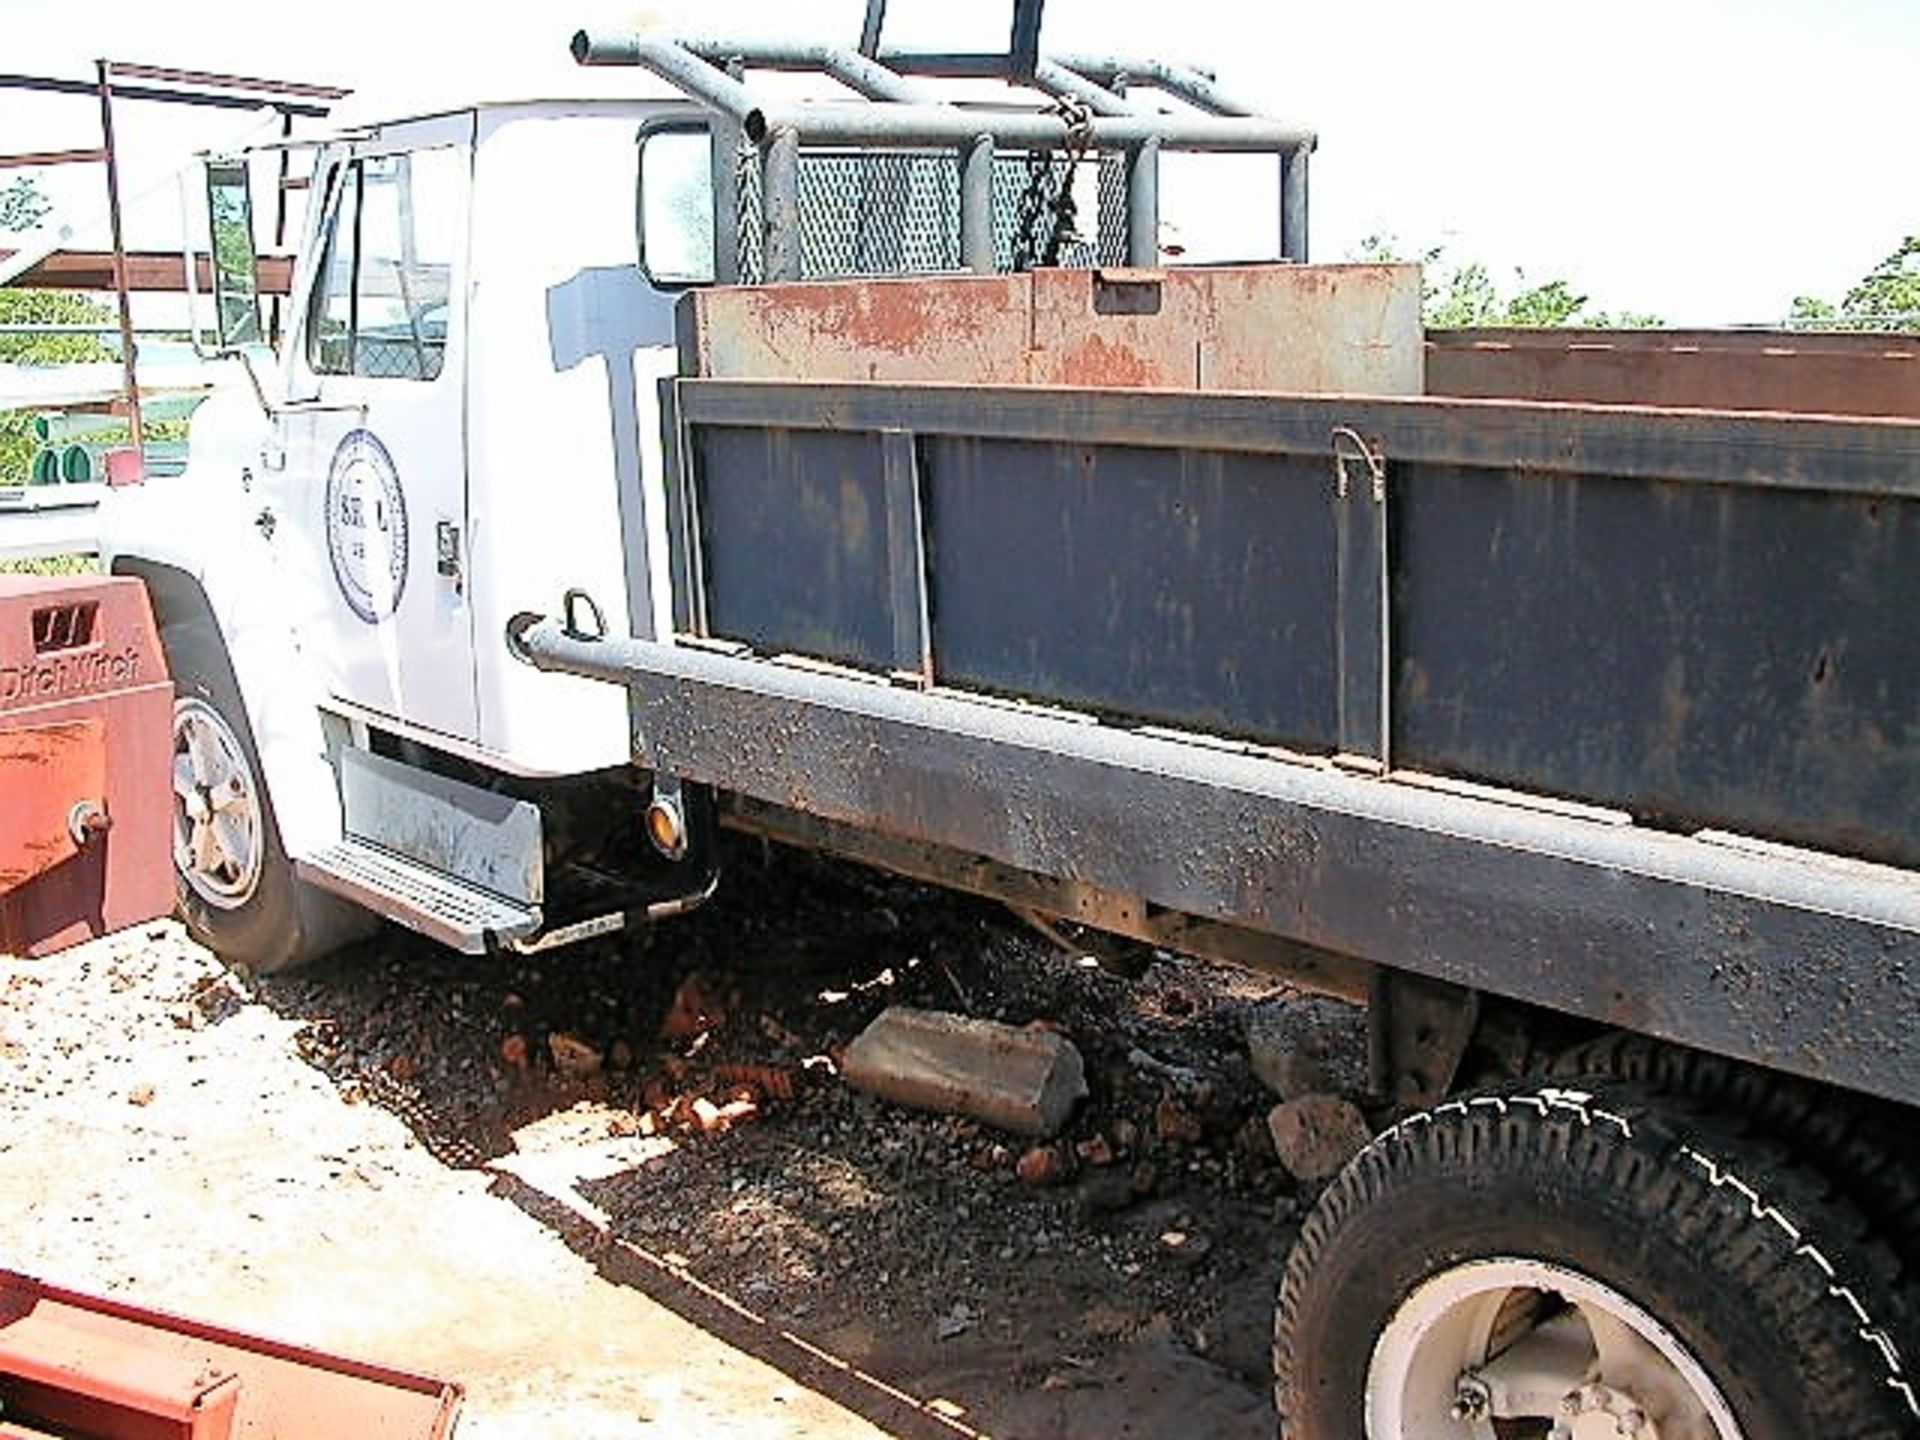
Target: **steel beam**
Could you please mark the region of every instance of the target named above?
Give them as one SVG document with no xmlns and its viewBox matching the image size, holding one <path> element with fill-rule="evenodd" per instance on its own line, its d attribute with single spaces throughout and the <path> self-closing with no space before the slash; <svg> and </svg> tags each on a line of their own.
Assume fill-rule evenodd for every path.
<svg viewBox="0 0 1920 1440">
<path fill-rule="evenodd" d="M 1075 53 L 1048 57 L 1103 84 L 1123 75 L 1129 83 L 1144 83 L 1214 114 L 1224 116 L 1247 116 L 1257 113 L 1256 109 L 1222 89 L 1212 76 L 1195 68 L 1152 59 L 1139 59 Z"/>
<path fill-rule="evenodd" d="M 114 287 L 113 255 L 108 251 L 59 251 L 46 256 L 7 284 L 19 288 L 77 290 L 108 290 Z M 177 253 L 131 251 L 126 254 L 127 283 L 130 291 L 177 293 L 187 290 L 184 257 Z M 288 257 L 261 257 L 259 290 L 266 295 L 287 295 L 291 290 L 292 262 Z M 204 255 L 195 255 L 195 284 L 203 291 L 211 286 L 210 260 Z M 0 249 L 0 265 L 17 252 Z"/>
<path fill-rule="evenodd" d="M 951 105 L 903 101 L 859 107 L 764 105 L 748 87 L 731 79 L 686 45 L 636 34 L 580 30 L 572 39 L 575 62 L 591 66 L 634 65 L 650 69 L 702 104 L 738 119 L 756 145 L 778 130 L 792 129 L 807 143 L 963 145 L 987 131 L 1003 145 L 1058 146 L 1066 130 L 1060 117 L 1021 110 L 967 110 Z M 1171 148 L 1232 152 L 1276 152 L 1314 143 L 1308 128 L 1242 115 L 1167 115 L 1138 112 L 1095 117 L 1090 143 L 1093 148 L 1123 149 L 1155 137 Z M 726 43 L 701 46 L 702 54 L 751 56 L 755 47 Z M 761 46 L 760 54 L 788 53 Z"/>
<path fill-rule="evenodd" d="M 1281 197 L 1280 232 L 1282 258 L 1298 263 L 1306 263 L 1310 257 L 1309 230 L 1309 171 L 1312 146 L 1311 142 L 1290 149 L 1282 154 L 1280 183 Z"/>
<path fill-rule="evenodd" d="M 87 149 L 73 149 L 0 155 L 0 169 L 32 168 L 84 163 L 98 163 L 107 159 L 107 152 L 100 148 Z"/>
<path fill-rule="evenodd" d="M 1127 217 L 1127 256 L 1129 266 L 1149 268 L 1159 265 L 1159 163 L 1161 146 L 1158 141 L 1148 140 L 1128 153 L 1126 159 Z"/>
<path fill-rule="evenodd" d="M 331 112 L 328 105 L 237 93 L 205 93 L 151 86 L 115 84 L 114 94 L 118 100 L 170 103 L 202 108 L 241 110 L 273 109 L 301 118 L 323 118 Z M 97 94 L 97 82 L 14 73 L 0 73 L 0 90 L 21 90 L 89 97 Z M 128 74 L 126 67 L 115 67 L 115 75 Z M 351 92 L 340 90 L 338 98 Z"/>
<path fill-rule="evenodd" d="M 824 72 L 871 100 L 911 102 L 931 100 L 924 90 L 868 55 L 832 45 L 702 36 L 686 38 L 677 42 L 684 49 L 716 65 L 725 66 L 734 61 L 758 68 Z"/>
<path fill-rule="evenodd" d="M 793 129 L 785 128 L 768 131 L 763 148 L 763 271 L 768 282 L 790 281 L 802 278 L 801 224 L 799 214 L 799 173 L 800 137 Z"/>
</svg>

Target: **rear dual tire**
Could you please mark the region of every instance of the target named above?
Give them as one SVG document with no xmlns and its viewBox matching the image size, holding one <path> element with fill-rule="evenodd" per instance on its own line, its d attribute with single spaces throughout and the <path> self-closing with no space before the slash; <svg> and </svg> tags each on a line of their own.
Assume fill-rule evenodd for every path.
<svg viewBox="0 0 1920 1440">
<path fill-rule="evenodd" d="M 1304 1226 L 1283 1278 L 1276 1324 L 1277 1398 L 1285 1440 L 1507 1440 L 1511 1436 L 1662 1440 L 1888 1440 L 1920 1433 L 1894 1260 L 1820 1176 L 1783 1158 L 1734 1123 L 1628 1087 L 1570 1081 L 1565 1087 L 1469 1097 L 1412 1117 L 1369 1144 L 1326 1192 Z"/>
</svg>

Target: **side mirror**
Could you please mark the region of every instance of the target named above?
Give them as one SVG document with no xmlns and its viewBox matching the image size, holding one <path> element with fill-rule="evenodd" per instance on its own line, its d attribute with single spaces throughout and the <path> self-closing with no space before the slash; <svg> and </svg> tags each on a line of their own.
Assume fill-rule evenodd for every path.
<svg viewBox="0 0 1920 1440">
<path fill-rule="evenodd" d="M 676 127 L 645 131 L 640 139 L 638 204 L 639 256 L 642 270 L 656 287 L 671 288 L 714 283 L 715 275 L 714 211 L 712 143 L 707 130 Z"/>
<path fill-rule="evenodd" d="M 245 158 L 209 157 L 205 166 L 208 205 L 211 233 L 212 275 L 218 343 L 222 353 L 265 342 L 260 310 L 249 168 Z"/>
</svg>

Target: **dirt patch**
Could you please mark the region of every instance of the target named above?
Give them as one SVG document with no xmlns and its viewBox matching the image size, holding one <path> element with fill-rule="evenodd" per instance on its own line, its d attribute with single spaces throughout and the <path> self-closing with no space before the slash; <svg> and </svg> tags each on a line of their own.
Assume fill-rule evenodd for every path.
<svg viewBox="0 0 1920 1440">
<path fill-rule="evenodd" d="M 392 933 L 311 970 L 244 989 L 174 935 L 120 938 L 51 962 L 4 962 L 0 1054 L 6 1075 L 0 1201 L 18 1267 L 458 1375 L 475 1391 L 464 1434 L 560 1433 L 527 1417 L 560 1417 L 568 1434 L 783 1434 L 1256 1437 L 1272 1433 L 1266 1382 L 1270 1297 L 1302 1203 L 1265 1142 L 1266 1095 L 1248 1069 L 1240 1036 L 1247 1009 L 1268 988 L 1236 972 L 1134 949 L 1114 957 L 1132 979 L 1063 953 L 992 908 L 793 853 L 742 845 L 713 907 L 643 936 L 537 957 L 471 961 Z M 856 1096 L 836 1079 L 838 1050 L 890 1002 L 1060 1028 L 1084 1053 L 1092 1095 L 1041 1164 L 1021 1164 L 1033 1142 Z"/>
</svg>

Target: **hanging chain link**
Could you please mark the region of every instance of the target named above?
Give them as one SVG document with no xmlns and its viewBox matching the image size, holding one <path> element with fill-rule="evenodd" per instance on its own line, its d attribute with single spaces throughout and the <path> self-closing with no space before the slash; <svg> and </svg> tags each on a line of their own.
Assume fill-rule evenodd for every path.
<svg viewBox="0 0 1920 1440">
<path fill-rule="evenodd" d="M 1056 179 L 1055 153 L 1051 147 L 1040 147 L 1026 152 L 1027 180 L 1019 201 L 1012 252 L 1012 269 L 1019 271 L 1058 266 L 1064 247 L 1083 242 L 1076 229 L 1077 205 L 1073 192 L 1077 169 L 1093 142 L 1093 113 L 1087 105 L 1070 97 L 1063 97 L 1049 110 L 1065 122 L 1064 166 Z M 1044 240 L 1039 233 L 1049 210 L 1052 216 Z"/>
</svg>

